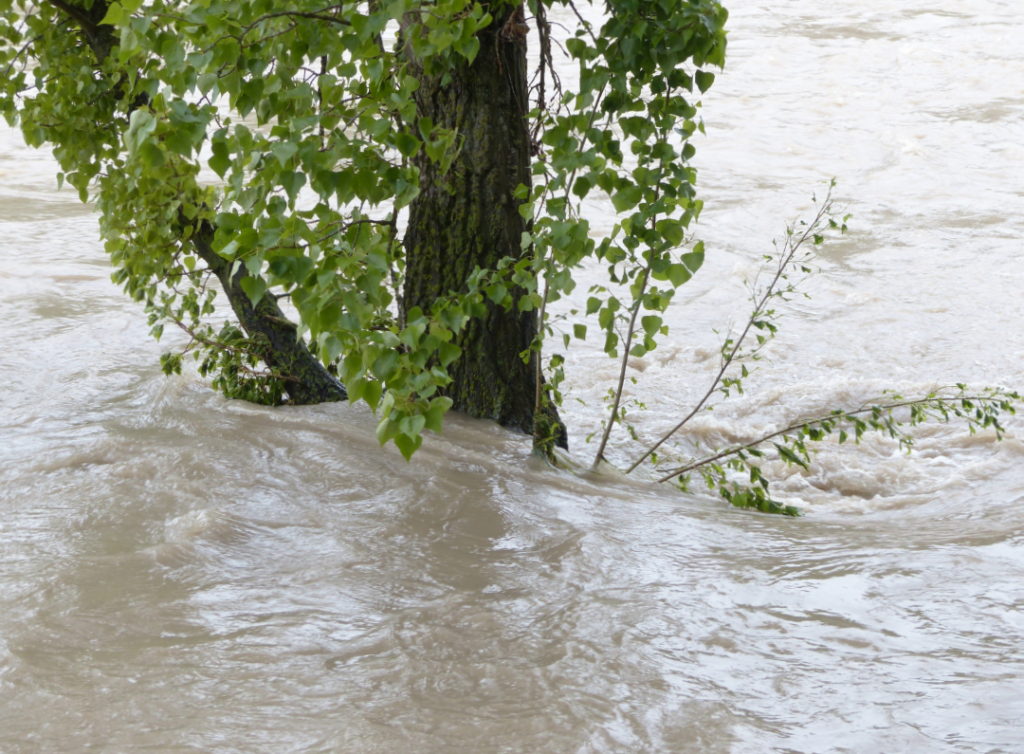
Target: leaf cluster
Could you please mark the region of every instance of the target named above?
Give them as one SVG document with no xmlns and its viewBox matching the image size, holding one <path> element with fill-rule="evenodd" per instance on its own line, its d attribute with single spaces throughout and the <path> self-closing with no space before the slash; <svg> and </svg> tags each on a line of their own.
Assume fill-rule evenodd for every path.
<svg viewBox="0 0 1024 754">
<path fill-rule="evenodd" d="M 707 68 L 724 64 L 726 11 L 714 0 L 613 0 L 600 30 L 581 20 L 564 45 L 581 69 L 579 90 L 542 94 L 529 116 L 537 142 L 533 186 L 521 186 L 515 197 L 530 225 L 521 256 L 475 274 L 427 311 L 401 311 L 404 258 L 399 215 L 420 193 L 420 163 L 427 159 L 446 171 L 459 152 L 462 136 L 418 115 L 415 98 L 422 75 L 440 76 L 445 84 L 475 61 L 481 36 L 511 4 L 456 0 L 375 0 L 368 2 L 240 0 L 0 0 L 0 109 L 32 145 L 52 145 L 64 181 L 97 204 L 115 282 L 147 309 L 157 337 L 168 322 L 188 333 L 187 345 L 164 356 L 165 371 L 176 372 L 189 352 L 226 395 L 271 403 L 283 400 L 290 375 L 270 366 L 267 345 L 232 322 L 216 326 L 218 287 L 236 278 L 252 306 L 271 295 L 296 316 L 296 333 L 344 383 L 352 400 L 363 400 L 378 413 L 380 441 L 394 441 L 406 458 L 420 446 L 424 429 L 441 430 L 449 365 L 462 354 L 452 340 L 472 318 L 486 316 L 486 302 L 545 313 L 547 304 L 574 290 L 573 272 L 590 259 L 608 266 L 610 285 L 594 290 L 587 311 L 597 314 L 608 354 L 617 356 L 622 325 L 643 306 L 642 335 L 624 349 L 635 354 L 651 350 L 667 329 L 661 317 L 675 289 L 700 269 L 703 248 L 686 251 L 688 226 L 700 215 L 689 137 L 700 128 L 695 98 L 715 80 Z M 595 244 L 579 203 L 595 193 L 606 194 L 622 217 L 612 238 Z M 549 382 L 559 400 L 562 355 L 549 355 Z M 530 9 L 546 31 L 545 9 L 563 0 L 534 0 Z M 546 321 L 532 349 L 540 351 L 551 328 Z M 571 332 L 586 338 L 586 325 L 577 322 Z M 541 63 L 557 82 L 549 54 Z"/>
</svg>

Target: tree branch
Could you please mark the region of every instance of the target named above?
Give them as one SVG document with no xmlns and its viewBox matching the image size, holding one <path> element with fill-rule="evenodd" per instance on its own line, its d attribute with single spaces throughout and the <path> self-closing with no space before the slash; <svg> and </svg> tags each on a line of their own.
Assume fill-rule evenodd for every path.
<svg viewBox="0 0 1024 754">
<path fill-rule="evenodd" d="M 779 430 L 768 433 L 750 442 L 739 444 L 700 459 L 676 469 L 656 481 L 662 483 L 686 473 L 723 459 L 754 448 L 774 438 L 798 431 L 803 428 L 830 422 L 836 423 L 866 414 L 878 414 L 890 412 L 896 409 L 916 406 L 931 407 L 939 411 L 947 409 L 948 402 L 963 401 L 982 403 L 999 401 L 1014 398 L 1016 394 L 971 395 L 960 395 L 949 398 L 942 398 L 936 394 L 942 390 L 951 389 L 947 386 L 924 398 L 897 401 L 886 404 L 867 406 L 851 411 L 838 410 L 826 415 L 800 421 Z"/>
<path fill-rule="evenodd" d="M 763 313 L 765 306 L 775 292 L 775 288 L 802 245 L 812 236 L 822 220 L 827 214 L 831 206 L 831 188 L 817 214 L 798 241 L 790 246 L 788 253 L 783 254 L 775 274 L 760 301 L 755 301 L 755 307 L 742 333 L 724 360 L 710 387 L 693 409 L 674 427 L 653 445 L 626 470 L 627 475 L 633 471 L 665 442 L 694 417 L 704 406 L 720 385 L 724 375 L 740 352 L 741 347 L 758 317 Z"/>
</svg>

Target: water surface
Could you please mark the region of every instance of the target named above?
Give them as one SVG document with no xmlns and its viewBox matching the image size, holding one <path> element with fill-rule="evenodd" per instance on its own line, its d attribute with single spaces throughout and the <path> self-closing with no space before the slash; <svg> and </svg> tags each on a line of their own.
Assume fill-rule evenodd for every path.
<svg viewBox="0 0 1024 754">
<path fill-rule="evenodd" d="M 455 418 L 407 465 L 392 448 L 379 450 L 368 409 L 343 405 L 271 409 L 223 400 L 194 374 L 165 379 L 142 312 L 113 286 L 92 213 L 69 191 L 56 191 L 53 160 L 7 130 L 0 133 L 0 585 L 0 751 L 6 752 L 809 752 L 1023 752 L 1024 541 L 1021 424 L 1001 443 L 954 428 L 925 428 L 912 455 L 875 438 L 858 448 L 826 446 L 812 474 L 771 467 L 777 494 L 809 512 L 799 521 L 742 512 L 639 481 L 587 478 L 550 470 L 530 457 L 528 440 L 484 422 Z M 690 436 L 710 443 L 747 436 L 835 405 L 853 406 L 890 386 L 909 393 L 952 381 L 1021 387 L 1024 350 L 1020 289 L 1024 206 L 1024 20 L 1014 3 L 986 0 L 732 1 L 729 67 L 704 99 L 708 136 L 697 143 L 708 262 L 673 307 L 673 341 L 634 365 L 637 430 L 653 437 L 703 392 L 716 365 L 717 335 L 743 315 L 744 284 L 786 221 L 810 210 L 810 195 L 835 175 L 855 232 L 825 249 L 820 268 L 744 396 L 700 418 Z M 567 417 L 575 456 L 586 463 L 614 366 L 586 346 L 570 353 Z M 591 204 L 597 234 L 610 230 L 603 206 Z M 611 450 L 619 462 L 634 452 L 623 433 Z"/>
</svg>

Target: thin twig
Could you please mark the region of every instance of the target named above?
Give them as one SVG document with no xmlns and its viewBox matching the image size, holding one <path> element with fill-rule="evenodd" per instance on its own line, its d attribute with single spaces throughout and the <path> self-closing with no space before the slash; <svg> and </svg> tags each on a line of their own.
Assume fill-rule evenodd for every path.
<svg viewBox="0 0 1024 754">
<path fill-rule="evenodd" d="M 220 37 L 207 47 L 204 52 L 208 51 L 225 39 L 235 39 L 240 41 L 255 27 L 264 21 L 279 17 L 300 18 L 325 21 L 347 26 L 351 25 L 349 21 L 333 16 L 327 16 L 321 15 L 329 11 L 341 9 L 343 5 L 334 5 L 314 12 L 284 11 L 266 14 L 258 18 L 250 24 L 242 29 L 241 34 L 227 34 Z M 55 4 L 63 0 L 47 0 Z"/>
<path fill-rule="evenodd" d="M 535 391 L 535 414 L 540 414 L 542 406 L 542 382 L 543 378 L 542 353 L 543 341 L 546 327 L 545 323 L 546 305 L 548 301 L 549 291 L 549 280 L 545 275 L 545 284 L 542 302 L 539 314 L 540 330 L 540 347 L 537 353 L 536 382 Z"/>
<path fill-rule="evenodd" d="M 643 277 L 630 320 L 624 344 L 624 350 L 614 402 L 610 418 L 607 424 L 593 464 L 594 469 L 604 457 L 604 452 L 610 436 L 611 431 L 618 417 L 618 410 L 621 400 L 626 372 L 628 365 L 629 354 L 635 329 L 635 322 L 643 302 L 643 297 L 649 278 L 651 270 L 650 261 L 644 269 Z M 652 258 L 654 253 L 652 249 L 650 253 Z"/>
<path fill-rule="evenodd" d="M 831 204 L 831 188 L 818 213 L 805 232 L 795 243 L 790 245 L 789 252 L 783 254 L 775 274 L 760 301 L 756 305 L 742 333 L 724 360 L 710 387 L 693 409 L 674 427 L 653 445 L 625 471 L 626 475 L 633 471 L 665 442 L 693 418 L 704 406 L 718 388 L 725 374 L 739 353 L 742 345 L 758 317 L 762 314 L 765 306 L 774 293 L 780 279 L 802 245 L 813 236 L 821 221 L 829 211 Z"/>
<path fill-rule="evenodd" d="M 679 468 L 658 479 L 657 483 L 663 483 L 681 475 L 740 452 L 754 448 L 776 437 L 794 432 L 804 427 L 828 421 L 840 421 L 847 418 L 870 413 L 891 411 L 895 409 L 921 405 L 927 405 L 935 402 L 958 401 L 980 402 L 998 400 L 998 396 L 965 396 L 959 395 L 944 399 L 936 394 L 942 390 L 951 389 L 946 387 L 928 397 L 918 399 L 901 401 L 886 404 L 867 406 L 848 412 L 841 411 L 791 424 L 785 428 L 769 433 L 749 442 L 733 446 Z"/>
<path fill-rule="evenodd" d="M 265 362 L 264 355 L 248 349 L 232 346 L 216 341 L 211 340 L 197 333 L 177 318 L 173 318 L 170 320 L 189 335 L 192 341 L 209 348 L 222 350 L 235 355 L 244 354 Z M 277 379 L 287 382 L 300 383 L 300 379 L 291 375 L 285 375 L 279 374 L 270 368 L 263 372 L 257 371 L 242 363 L 233 365 L 256 377 L 265 377 Z M 191 342 L 185 347 L 183 354 L 191 351 Z"/>
<path fill-rule="evenodd" d="M 20 48 L 7 67 L 4 72 L 3 78 L 6 79 L 14 65 L 20 57 L 32 44 L 40 39 L 49 32 L 62 26 L 67 23 L 69 19 L 66 18 L 61 20 L 54 29 L 50 29 L 30 39 Z"/>
</svg>

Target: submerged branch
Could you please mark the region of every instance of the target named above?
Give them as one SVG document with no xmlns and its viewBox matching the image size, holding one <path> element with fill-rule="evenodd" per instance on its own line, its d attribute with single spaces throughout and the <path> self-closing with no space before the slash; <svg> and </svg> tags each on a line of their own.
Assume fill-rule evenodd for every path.
<svg viewBox="0 0 1024 754">
<path fill-rule="evenodd" d="M 954 386 L 942 388 L 922 398 L 906 400 L 902 399 L 883 404 L 866 406 L 850 411 L 837 410 L 825 415 L 796 422 L 782 429 L 768 433 L 754 440 L 727 448 L 678 468 L 656 481 L 662 483 L 687 473 L 749 451 L 755 451 L 761 445 L 778 437 L 785 437 L 798 432 L 812 440 L 821 440 L 839 430 L 841 443 L 848 438 L 842 426 L 854 426 L 856 443 L 868 428 L 887 433 L 909 449 L 914 440 L 906 433 L 898 428 L 902 425 L 890 415 L 895 410 L 908 407 L 912 411 L 910 423 L 913 427 L 931 417 L 948 423 L 951 415 L 967 420 L 973 434 L 977 426 L 984 428 L 993 427 L 1001 440 L 1004 429 L 998 422 L 998 412 L 1016 413 L 1012 403 L 1021 399 L 1017 393 L 997 390 L 982 395 L 964 395 L 963 386 L 957 385 L 962 393 L 946 398 L 937 395 L 942 391 L 954 389 Z M 777 446 L 787 462 L 805 467 L 808 453 L 799 439 L 798 455 L 791 451 L 785 453 Z M 866 421 L 859 418 L 867 415 L 872 417 Z"/>
</svg>

